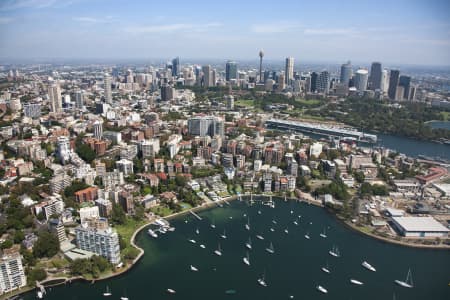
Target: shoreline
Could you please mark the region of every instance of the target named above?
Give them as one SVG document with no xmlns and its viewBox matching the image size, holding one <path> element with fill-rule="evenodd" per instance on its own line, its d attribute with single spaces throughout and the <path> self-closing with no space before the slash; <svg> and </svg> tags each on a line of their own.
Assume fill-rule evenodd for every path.
<svg viewBox="0 0 450 300">
<path fill-rule="evenodd" d="M 136 229 L 130 239 L 130 244 L 134 247 L 139 250 L 139 254 L 134 258 L 132 262 L 124 267 L 120 271 L 109 274 L 102 277 L 90 280 L 81 276 L 77 276 L 68 278 L 65 277 L 51 278 L 46 279 L 40 282 L 38 286 L 32 287 L 26 287 L 18 293 L 13 292 L 7 296 L 7 295 L 0 296 L 0 299 L 5 299 L 27 293 L 37 289 L 39 285 L 45 287 L 46 283 L 52 282 L 58 280 L 63 280 L 59 283 L 53 284 L 47 287 L 57 286 L 75 281 L 84 281 L 94 283 L 97 281 L 101 281 L 115 277 L 121 276 L 130 271 L 146 252 L 135 243 L 136 236 L 144 229 L 153 223 L 154 219 L 147 222 Z M 422 249 L 443 250 L 449 250 L 450 246 L 443 245 L 441 246 L 432 245 L 414 244 L 383 237 L 367 232 L 360 230 L 357 226 L 339 218 L 336 214 L 329 210 L 320 203 L 316 201 L 311 201 L 297 197 L 286 197 L 287 202 L 288 201 L 304 202 L 306 204 L 312 205 L 323 208 L 335 218 L 339 223 L 357 233 L 383 242 L 405 247 Z M 234 201 L 238 199 L 251 197 L 252 195 L 245 194 L 243 195 L 235 195 L 212 202 L 207 202 L 199 206 L 171 214 L 161 218 L 169 220 L 182 215 L 189 214 L 191 211 L 196 212 L 211 208 L 218 207 L 218 203 L 224 203 L 228 206 L 227 201 Z M 254 194 L 252 196 L 259 197 L 278 198 L 279 201 L 283 201 L 282 196 L 278 196 L 261 194 Z"/>
</svg>

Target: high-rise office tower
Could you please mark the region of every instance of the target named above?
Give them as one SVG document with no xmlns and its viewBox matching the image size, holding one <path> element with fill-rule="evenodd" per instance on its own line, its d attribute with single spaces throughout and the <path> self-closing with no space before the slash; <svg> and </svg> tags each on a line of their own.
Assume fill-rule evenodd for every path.
<svg viewBox="0 0 450 300">
<path fill-rule="evenodd" d="M 317 89 L 318 91 L 323 93 L 328 94 L 330 85 L 330 76 L 329 72 L 325 70 L 321 72 L 318 78 L 317 85 Z"/>
<path fill-rule="evenodd" d="M 294 79 L 294 58 L 292 57 L 288 57 L 287 59 L 286 57 L 285 70 L 285 83 L 288 85 L 290 85 L 292 80 Z"/>
<path fill-rule="evenodd" d="M 381 88 L 382 70 L 382 66 L 380 62 L 373 62 L 371 66 L 369 84 L 369 89 L 374 90 L 380 90 Z"/>
<path fill-rule="evenodd" d="M 278 80 L 277 85 L 278 85 L 277 90 L 281 92 L 282 91 L 286 88 L 286 86 L 285 82 L 286 82 L 285 78 L 285 74 L 281 74 L 278 76 Z"/>
<path fill-rule="evenodd" d="M 57 146 L 56 155 L 57 157 L 63 165 L 67 163 L 70 159 L 71 151 L 69 138 L 65 136 L 59 136 L 57 140 Z"/>
<path fill-rule="evenodd" d="M 104 91 L 105 101 L 106 103 L 110 104 L 112 103 L 112 99 L 111 82 L 111 77 L 107 74 L 105 74 L 104 79 Z"/>
<path fill-rule="evenodd" d="M 259 72 L 259 78 L 261 84 L 263 82 L 262 73 L 262 62 L 264 54 L 263 50 L 261 49 L 259 52 L 260 61 Z M 263 80 L 267 80 L 267 78 L 266 78 Z"/>
<path fill-rule="evenodd" d="M 78 109 L 82 109 L 84 104 L 84 96 L 82 91 L 76 91 L 75 94 L 75 107 Z"/>
<path fill-rule="evenodd" d="M 203 86 L 207 88 L 211 86 L 212 85 L 211 80 L 211 66 L 209 65 L 204 65 L 206 66 L 202 66 L 203 78 Z"/>
<path fill-rule="evenodd" d="M 93 125 L 94 133 L 94 137 L 97 139 L 102 139 L 103 133 L 103 127 L 102 122 L 98 121 L 95 121 Z"/>
<path fill-rule="evenodd" d="M 311 92 L 315 92 L 317 91 L 317 87 L 318 75 L 316 72 L 312 72 L 311 75 L 311 79 L 310 90 Z"/>
<path fill-rule="evenodd" d="M 48 88 L 49 99 L 50 103 L 51 112 L 55 113 L 59 113 L 62 112 L 62 101 L 61 92 L 60 88 L 58 84 L 51 84 Z"/>
<path fill-rule="evenodd" d="M 236 79 L 238 78 L 238 74 L 237 63 L 233 61 L 228 61 L 226 64 L 226 81 L 230 81 L 232 79 Z"/>
<path fill-rule="evenodd" d="M 163 83 L 161 87 L 161 94 L 160 92 L 161 97 L 161 101 L 169 101 L 173 100 L 174 97 L 174 93 L 173 88 L 170 84 L 166 83 Z"/>
<path fill-rule="evenodd" d="M 368 77 L 368 71 L 364 69 L 360 69 L 356 71 L 355 76 L 355 86 L 358 91 L 364 91 L 367 89 Z"/>
<path fill-rule="evenodd" d="M 395 100 L 396 98 L 396 94 L 397 88 L 399 81 L 399 77 L 400 71 L 398 70 L 391 70 L 390 72 L 389 81 L 388 96 L 391 100 Z"/>
<path fill-rule="evenodd" d="M 383 93 L 387 93 L 389 85 L 389 80 L 388 71 L 385 69 L 382 70 L 381 84 L 380 88 Z"/>
<path fill-rule="evenodd" d="M 348 87 L 351 78 L 353 74 L 352 66 L 350 61 L 349 61 L 345 64 L 341 64 L 340 82 L 347 85 Z"/>
<path fill-rule="evenodd" d="M 177 57 L 172 60 L 172 76 L 176 77 L 178 74 L 180 70 L 180 66 L 179 57 Z"/>
<path fill-rule="evenodd" d="M 134 83 L 134 75 L 132 70 L 130 69 L 128 69 L 126 75 L 126 83 Z"/>
<path fill-rule="evenodd" d="M 399 77 L 399 86 L 401 86 L 404 88 L 404 92 L 403 97 L 405 100 L 410 100 L 409 98 L 410 96 L 411 78 L 410 76 L 403 75 Z"/>
</svg>

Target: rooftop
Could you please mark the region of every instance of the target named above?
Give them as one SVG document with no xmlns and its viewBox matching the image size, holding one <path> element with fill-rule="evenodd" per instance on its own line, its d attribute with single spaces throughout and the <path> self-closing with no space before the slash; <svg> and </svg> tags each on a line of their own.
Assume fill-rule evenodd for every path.
<svg viewBox="0 0 450 300">
<path fill-rule="evenodd" d="M 421 232 L 425 231 L 432 232 L 449 232 L 450 230 L 437 221 L 432 217 L 393 217 L 394 222 L 400 226 L 406 231 L 415 232 L 419 231 Z"/>
</svg>

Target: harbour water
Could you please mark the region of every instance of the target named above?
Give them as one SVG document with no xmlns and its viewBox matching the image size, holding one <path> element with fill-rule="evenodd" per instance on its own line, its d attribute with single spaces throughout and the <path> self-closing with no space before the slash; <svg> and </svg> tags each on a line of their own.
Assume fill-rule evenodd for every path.
<svg viewBox="0 0 450 300">
<path fill-rule="evenodd" d="M 418 140 L 406 137 L 396 136 L 384 134 L 377 134 L 379 141 L 377 145 L 392 149 L 409 156 L 416 157 L 419 155 L 426 155 L 432 157 L 440 157 L 445 159 L 450 160 L 450 145 L 436 143 L 436 142 Z"/>
<path fill-rule="evenodd" d="M 118 299 L 126 293 L 129 299 L 194 299 L 198 300 L 223 299 L 289 299 L 291 295 L 296 299 L 363 299 L 368 300 L 393 299 L 394 292 L 397 300 L 431 299 L 435 300 L 449 299 L 450 261 L 450 251 L 408 248 L 382 242 L 357 233 L 344 226 L 322 208 L 292 201 L 286 202 L 280 199 L 273 209 L 258 202 L 252 205 L 237 200 L 221 208 L 212 208 L 198 213 L 204 220 L 197 220 L 193 215 L 184 215 L 170 221 L 177 229 L 173 232 L 152 239 L 144 230 L 137 235 L 137 242 L 145 251 L 145 255 L 136 266 L 123 276 L 95 283 L 75 282 L 67 286 L 55 287 L 45 295 L 45 299 L 81 299 L 85 300 L 105 298 L 101 295 L 109 285 L 113 295 L 109 299 Z M 413 275 L 414 289 L 405 289 L 394 284 L 395 279 L 404 280 L 410 267 Z M 243 263 L 243 258 L 246 254 L 245 244 L 251 236 L 252 249 L 249 253 L 250 267 Z M 334 245 L 338 246 L 341 254 L 340 258 L 330 256 L 328 252 Z M 360 265 L 365 259 L 376 268 L 377 272 L 371 272 Z M 265 271 L 267 287 L 262 287 L 257 281 Z M 318 284 L 329 290 L 326 296 L 315 289 Z M 265 250 L 272 241 L 276 253 L 270 254 Z M 213 253 L 219 242 L 222 250 L 222 257 Z M 350 284 L 350 278 L 364 282 L 361 286 Z M 250 218 L 250 230 L 245 230 L 247 219 L 244 214 Z M 28 293 L 24 299 L 35 299 L 35 293 Z M 329 275 L 320 269 L 328 263 Z M 198 272 L 190 271 L 191 264 L 197 268 Z M 225 228 L 227 239 L 220 238 Z M 168 288 L 175 290 L 176 294 L 167 293 Z M 327 238 L 318 236 L 325 230 Z M 264 240 L 257 239 L 256 235 L 264 236 Z M 304 237 L 307 232 L 311 236 L 309 240 Z M 189 239 L 196 239 L 196 244 L 190 243 Z M 225 294 L 232 289 L 235 294 Z M 211 221 L 217 226 L 211 229 Z M 204 244 L 206 248 L 202 249 L 199 244 Z M 288 235 L 283 231 L 288 228 Z M 298 226 L 292 222 L 297 221 Z"/>
</svg>

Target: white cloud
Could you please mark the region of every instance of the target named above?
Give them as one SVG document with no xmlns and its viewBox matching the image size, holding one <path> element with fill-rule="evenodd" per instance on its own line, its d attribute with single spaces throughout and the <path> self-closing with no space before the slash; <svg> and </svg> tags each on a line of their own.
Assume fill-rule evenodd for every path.
<svg viewBox="0 0 450 300">
<path fill-rule="evenodd" d="M 3 10 L 11 10 L 25 8 L 43 8 L 53 6 L 57 4 L 60 4 L 57 0 L 2 0 L 0 4 L 0 9 Z M 64 1 L 59 1 L 59 2 L 63 2 Z M 68 2 L 72 2 L 70 1 L 65 1 Z"/>
<path fill-rule="evenodd" d="M 349 28 L 310 28 L 304 30 L 304 34 L 307 35 L 352 35 L 358 33 L 355 29 Z"/>
<path fill-rule="evenodd" d="M 7 24 L 12 22 L 13 20 L 13 18 L 5 17 L 0 17 L 0 24 Z"/>
<path fill-rule="evenodd" d="M 269 34 L 274 33 L 282 33 L 292 31 L 299 28 L 299 25 L 296 23 L 280 22 L 282 23 L 262 24 L 253 24 L 251 27 L 251 31 L 255 33 Z"/>
<path fill-rule="evenodd" d="M 220 23 L 215 22 L 213 23 L 198 24 L 184 23 L 164 24 L 160 25 L 140 26 L 134 26 L 126 28 L 125 31 L 131 33 L 137 34 L 154 33 L 170 33 L 183 31 L 198 32 L 203 32 L 207 31 L 212 28 L 218 27 L 223 25 Z"/>
<path fill-rule="evenodd" d="M 108 16 L 104 18 L 89 17 L 85 16 L 80 16 L 82 17 L 73 17 L 72 20 L 83 23 L 92 23 L 90 24 L 97 23 L 106 23 L 111 22 L 113 18 L 110 16 Z"/>
</svg>

